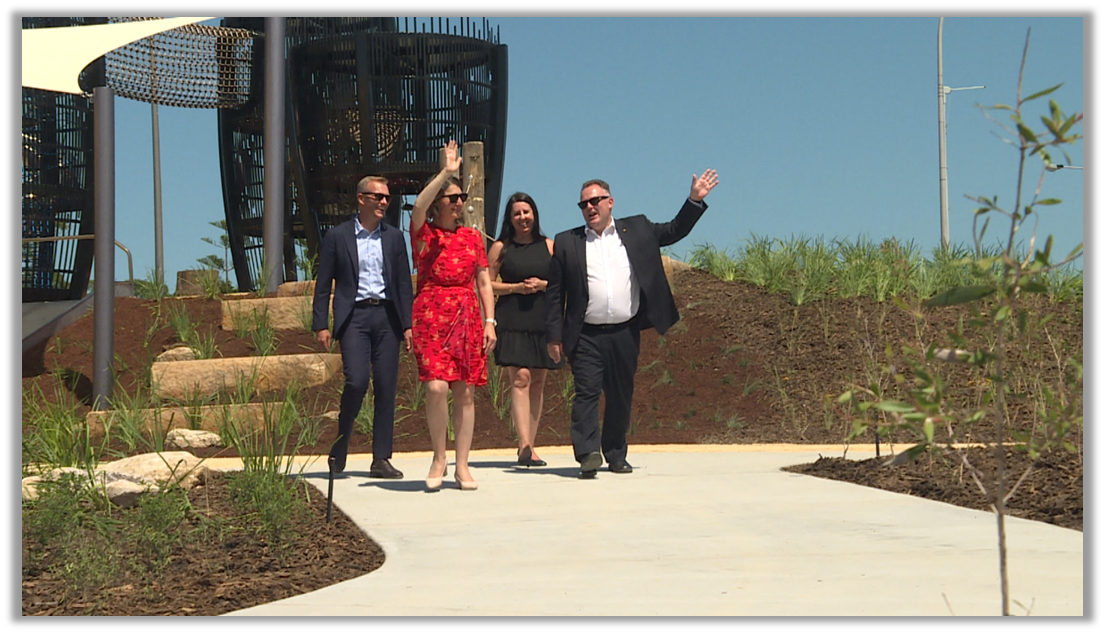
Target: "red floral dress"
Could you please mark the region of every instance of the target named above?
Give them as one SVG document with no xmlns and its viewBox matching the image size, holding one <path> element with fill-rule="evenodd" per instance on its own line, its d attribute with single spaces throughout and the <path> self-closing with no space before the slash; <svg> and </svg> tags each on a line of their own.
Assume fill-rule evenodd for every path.
<svg viewBox="0 0 1105 633">
<path fill-rule="evenodd" d="M 484 324 L 475 288 L 475 278 L 478 268 L 488 268 L 488 262 L 482 237 L 474 228 L 459 227 L 454 231 L 444 230 L 426 222 L 417 234 L 411 236 L 413 259 L 417 273 L 417 292 L 413 305 L 413 347 L 421 381 L 440 380 L 451 382 L 462 380 L 467 384 L 481 386 L 487 383 L 486 357 L 483 353 Z M 424 243 L 420 251 L 418 242 Z"/>
</svg>

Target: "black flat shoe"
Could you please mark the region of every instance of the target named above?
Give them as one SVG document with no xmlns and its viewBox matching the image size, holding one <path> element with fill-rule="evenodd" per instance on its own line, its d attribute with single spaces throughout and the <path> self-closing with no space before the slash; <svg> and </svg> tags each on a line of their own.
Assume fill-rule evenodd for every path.
<svg viewBox="0 0 1105 633">
<path fill-rule="evenodd" d="M 534 460 L 532 457 L 532 450 L 529 446 L 521 450 L 517 465 L 528 467 L 539 467 L 546 466 L 547 462 L 539 458 Z"/>
<path fill-rule="evenodd" d="M 598 469 L 602 463 L 602 455 L 598 452 L 592 452 L 587 454 L 580 460 L 581 474 L 581 478 L 586 479 L 591 479 L 596 477 Z"/>
<path fill-rule="evenodd" d="M 608 467 L 611 472 L 621 474 L 628 474 L 633 472 L 633 468 L 627 461 L 621 460 L 623 461 L 609 463 Z"/>
</svg>

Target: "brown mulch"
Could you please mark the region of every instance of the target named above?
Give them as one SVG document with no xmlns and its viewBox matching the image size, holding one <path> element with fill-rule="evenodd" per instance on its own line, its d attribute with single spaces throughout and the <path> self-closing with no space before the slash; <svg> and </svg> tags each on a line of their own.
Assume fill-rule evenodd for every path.
<svg viewBox="0 0 1105 633">
<path fill-rule="evenodd" d="M 784 468 L 787 471 L 853 483 L 984 511 L 992 511 L 991 496 L 982 491 L 953 451 L 924 456 L 915 462 L 889 466 L 886 459 L 851 460 L 837 456 L 831 457 L 820 456 L 816 462 Z M 1080 531 L 1083 527 L 1083 473 L 1081 465 L 1064 453 L 1048 453 L 1034 463 L 1025 452 L 1007 449 L 1005 455 L 1007 472 L 1012 473 L 1014 481 L 1032 466 L 1028 476 L 1007 503 L 1005 512 L 1010 516 L 1044 522 Z M 968 462 L 985 473 L 996 473 L 996 456 L 993 449 L 973 448 L 966 451 Z M 997 487 L 991 476 L 980 482 L 994 495 Z"/>
<path fill-rule="evenodd" d="M 852 428 L 852 413 L 835 398 L 852 385 L 880 380 L 890 396 L 897 397 L 893 379 L 877 368 L 893 366 L 900 375 L 907 370 L 900 347 L 947 339 L 946 333 L 962 326 L 970 336 L 971 309 L 964 307 L 924 310 L 921 324 L 891 302 L 878 303 L 866 298 L 815 301 L 796 307 L 785 298 L 743 282 L 724 282 L 698 270 L 678 272 L 673 287 L 683 320 L 663 336 L 643 332 L 629 444 L 842 444 Z M 881 458 L 856 461 L 833 454 L 791 470 L 985 510 L 987 499 L 951 458 L 935 454 L 901 466 L 884 466 L 885 457 L 910 446 L 914 437 L 901 430 L 881 439 Z M 1026 333 L 1011 354 L 1010 429 L 1028 434 L 1038 430 L 1031 384 L 1069 370 L 1068 359 L 1082 360 L 1083 336 L 1082 303 L 1050 305 L 1045 297 L 1031 297 L 1033 308 L 1052 317 L 1046 326 Z M 1076 452 L 1053 451 L 1035 466 L 1009 504 L 1009 514 L 1082 530 L 1082 427 L 1072 439 Z M 54 338 L 37 358 L 24 358 L 24 391 L 36 385 L 49 400 L 56 392 L 72 393 L 87 407 L 91 393 L 93 320 L 90 314 Z M 150 361 L 161 351 L 177 342 L 171 327 L 151 328 L 156 302 L 121 298 L 116 301 L 115 329 L 117 388 L 128 392 L 148 382 Z M 394 451 L 427 451 L 430 445 L 423 412 L 414 398 L 417 375 L 411 355 L 402 355 Z M 550 372 L 537 447 L 569 444 L 568 371 Z M 220 303 L 201 299 L 171 300 L 183 302 L 202 333 L 213 335 L 221 356 L 253 355 L 249 342 L 220 329 Z M 474 449 L 517 447 L 509 420 L 497 417 L 490 388 L 479 388 Z M 947 368 L 948 401 L 964 409 L 978 405 L 986 384 L 964 366 Z M 302 391 L 299 404 L 314 419 L 338 407 L 341 381 Z M 321 351 L 311 332 L 280 332 L 277 353 Z M 316 564 L 311 569 L 320 582 L 310 588 L 304 579 L 294 584 L 306 591 L 368 573 Z M 318 439 L 300 448 L 300 453 L 324 455 L 337 434 L 334 423 L 325 423 Z M 983 423 L 958 436 L 961 440 L 992 441 L 991 425 Z M 972 448 L 968 460 L 992 473 L 992 453 Z M 1009 472 L 1018 478 L 1028 465 L 1023 453 L 1010 453 Z M 371 437 L 355 432 L 350 451 L 371 453 Z M 228 611 L 273 599 L 260 591 L 255 600 L 226 605 Z M 162 581 L 162 600 L 172 604 L 181 593 Z M 325 523 L 317 517 L 301 526 L 308 536 Z M 188 603 L 165 605 L 172 613 L 187 613 Z M 234 455 L 229 449 L 210 449 L 198 455 Z M 854 441 L 871 444 L 875 438 L 870 430 Z M 29 606 L 24 575 L 24 613 Z"/>
<path fill-rule="evenodd" d="M 326 495 L 313 493 L 305 497 L 302 486 L 295 489 L 306 502 L 308 511 L 296 527 L 298 533 L 285 554 L 258 536 L 254 522 L 232 503 L 225 473 L 213 472 L 204 483 L 188 491 L 194 515 L 181 527 L 181 544 L 173 550 L 171 562 L 158 575 L 140 575 L 124 564 L 118 571 L 119 578 L 100 593 L 74 588 L 53 565 L 58 562 L 24 538 L 23 588 L 23 615 L 217 615 L 298 595 L 370 573 L 384 564 L 385 556 L 382 548 L 336 507 L 332 509 L 330 522 L 326 522 Z M 138 558 L 122 538 L 115 540 L 123 544 L 120 559 L 128 561 Z M 204 519 L 208 519 L 204 539 L 184 529 L 197 530 Z"/>
</svg>

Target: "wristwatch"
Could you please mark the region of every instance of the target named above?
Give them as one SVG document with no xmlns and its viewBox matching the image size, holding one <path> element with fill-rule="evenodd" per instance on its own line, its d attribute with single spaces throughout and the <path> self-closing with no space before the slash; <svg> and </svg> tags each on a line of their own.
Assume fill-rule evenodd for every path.
<svg viewBox="0 0 1105 633">
<path fill-rule="evenodd" d="M 487 318 L 485 321 L 490 324 L 497 327 L 497 321 L 493 318 Z"/>
</svg>

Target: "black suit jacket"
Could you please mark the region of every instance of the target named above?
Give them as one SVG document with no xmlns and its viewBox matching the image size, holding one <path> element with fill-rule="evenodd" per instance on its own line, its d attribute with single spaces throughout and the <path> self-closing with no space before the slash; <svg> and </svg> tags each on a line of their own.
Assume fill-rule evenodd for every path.
<svg viewBox="0 0 1105 633">
<path fill-rule="evenodd" d="M 640 330 L 654 328 L 662 334 L 680 318 L 664 273 L 660 248 L 673 244 L 687 236 L 707 208 L 705 201 L 695 203 L 688 198 L 674 219 L 666 223 L 653 223 L 641 214 L 613 221 L 626 249 L 629 261 L 640 288 L 640 303 L 637 316 Z M 557 234 L 554 241 L 554 251 L 549 269 L 546 296 L 546 335 L 549 342 L 562 341 L 566 355 L 571 358 L 578 342 L 589 297 L 587 279 L 585 225 Z"/>
<path fill-rule="evenodd" d="M 317 331 L 328 328 L 328 315 L 332 281 L 334 285 L 333 311 L 334 315 L 334 326 L 333 337 L 340 340 L 349 324 L 356 300 L 358 285 L 358 254 L 355 233 L 355 217 L 327 230 L 320 250 L 313 305 L 313 317 L 312 330 Z M 381 244 L 384 257 L 384 275 L 386 296 L 390 301 L 388 306 L 402 329 L 397 333 L 401 337 L 403 331 L 411 328 L 413 297 L 410 268 L 405 240 L 401 230 L 381 221 Z"/>
</svg>

